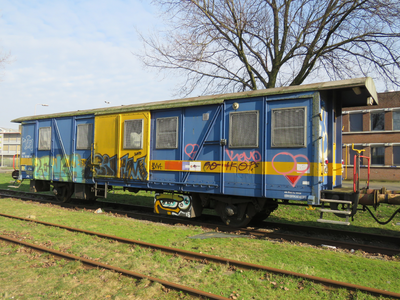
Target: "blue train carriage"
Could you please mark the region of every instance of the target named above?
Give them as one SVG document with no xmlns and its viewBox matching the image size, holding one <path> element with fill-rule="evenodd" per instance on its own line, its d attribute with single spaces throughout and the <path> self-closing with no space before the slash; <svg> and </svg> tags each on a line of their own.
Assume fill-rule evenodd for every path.
<svg viewBox="0 0 400 300">
<path fill-rule="evenodd" d="M 108 188 L 118 185 L 132 192 L 143 190 L 157 191 L 154 198 L 154 209 L 156 213 L 190 217 L 199 216 L 203 208 L 214 208 L 225 223 L 234 226 L 245 226 L 252 218 L 263 219 L 277 208 L 280 200 L 294 200 L 312 205 L 319 205 L 322 199 L 344 199 L 357 206 L 357 194 L 340 192 L 334 189 L 341 186 L 341 127 L 341 108 L 377 104 L 377 96 L 372 78 L 356 79 L 220 95 L 124 106 L 51 115 L 22 118 L 13 121 L 22 122 L 24 142 L 30 135 L 32 150 L 26 150 L 23 141 L 21 161 L 21 179 L 32 179 L 31 187 L 37 191 L 47 189 L 50 184 L 62 201 L 67 201 L 75 191 L 75 198 L 92 199 L 99 196 L 106 197 Z M 78 120 L 87 121 L 87 135 L 84 135 L 85 149 L 77 149 L 79 134 Z M 40 145 L 50 139 L 45 149 Z"/>
<path fill-rule="evenodd" d="M 91 156 L 91 146 L 93 142 L 94 115 L 87 115 L 74 112 L 73 114 L 69 113 L 28 117 L 15 120 L 22 122 L 22 131 L 20 165 L 19 180 L 30 179 L 30 190 L 33 192 L 48 191 L 52 188 L 55 195 L 58 200 L 64 202 L 68 201 L 74 193 L 79 196 L 88 186 L 88 184 L 94 184 L 93 178 L 90 166 Z"/>
<path fill-rule="evenodd" d="M 322 200 L 336 202 L 336 215 L 340 214 L 337 203 L 341 199 L 345 202 L 353 204 L 354 213 L 357 206 L 358 197 L 357 193 L 348 193 L 334 189 L 341 186 L 342 163 L 342 120 L 341 115 L 342 107 L 373 105 L 379 103 L 372 78 L 358 79 L 314 84 L 189 99 L 170 103 L 168 109 L 152 111 L 150 154 L 150 176 L 147 184 L 153 189 L 168 191 L 157 195 L 155 199 L 155 212 L 162 213 L 188 215 L 188 209 L 196 215 L 201 214 L 201 208 L 208 207 L 214 208 L 225 223 L 234 226 L 245 226 L 252 218 L 264 219 L 278 207 L 278 200 L 294 200 L 311 205 L 319 205 Z M 171 198 L 178 195 L 188 195 L 193 206 L 182 205 L 186 210 L 180 210 L 178 205 L 182 202 Z M 211 104 L 202 102 L 212 100 Z"/>
</svg>

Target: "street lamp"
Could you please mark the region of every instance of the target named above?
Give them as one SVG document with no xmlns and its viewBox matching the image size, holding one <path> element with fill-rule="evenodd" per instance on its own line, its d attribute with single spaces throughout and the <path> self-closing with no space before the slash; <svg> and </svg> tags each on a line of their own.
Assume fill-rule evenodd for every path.
<svg viewBox="0 0 400 300">
<path fill-rule="evenodd" d="M 36 109 L 38 105 L 44 106 L 48 107 L 50 105 L 46 104 L 36 104 L 35 107 L 35 114 L 33 115 L 36 115 Z"/>
</svg>

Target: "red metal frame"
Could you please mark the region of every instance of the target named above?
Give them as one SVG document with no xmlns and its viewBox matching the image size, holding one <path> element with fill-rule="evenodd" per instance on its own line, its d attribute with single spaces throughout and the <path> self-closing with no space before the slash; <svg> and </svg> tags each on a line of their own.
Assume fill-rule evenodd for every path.
<svg viewBox="0 0 400 300">
<path fill-rule="evenodd" d="M 13 159 L 13 166 L 14 170 L 16 170 L 15 163 L 15 157 L 17 156 L 18 158 L 18 154 L 14 154 Z"/>
<path fill-rule="evenodd" d="M 354 155 L 353 166 L 353 191 L 356 192 L 356 183 L 358 179 L 359 174 L 356 173 L 356 164 L 355 164 L 357 157 L 357 155 Z M 362 158 L 366 158 L 368 161 L 368 176 L 367 185 L 367 189 L 369 189 L 370 175 L 370 157 L 360 155 L 359 157 Z"/>
</svg>

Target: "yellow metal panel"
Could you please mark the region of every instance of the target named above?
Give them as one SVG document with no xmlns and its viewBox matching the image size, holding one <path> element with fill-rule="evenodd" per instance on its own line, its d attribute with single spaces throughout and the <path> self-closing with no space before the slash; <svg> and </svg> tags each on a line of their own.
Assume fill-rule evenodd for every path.
<svg viewBox="0 0 400 300">
<path fill-rule="evenodd" d="M 171 171 L 194 172 L 215 173 L 219 173 L 223 172 L 228 173 L 253 174 L 278 175 L 301 176 L 317 176 L 319 175 L 318 171 L 319 163 L 303 162 L 296 163 L 290 162 L 267 162 L 243 162 L 221 161 L 182 161 L 152 160 L 149 168 L 153 171 Z M 196 164 L 196 166 L 191 169 L 190 166 Z"/>
<path fill-rule="evenodd" d="M 333 186 L 337 185 L 336 184 L 337 167 L 336 166 L 336 143 L 333 143 L 333 153 L 332 158 L 333 156 L 332 167 L 332 176 Z M 340 169 L 341 171 L 341 166 Z"/>
<path fill-rule="evenodd" d="M 148 180 L 149 174 L 150 133 L 150 111 L 141 112 L 95 116 L 95 131 L 94 150 L 95 154 L 94 167 L 96 177 L 102 177 L 121 178 L 127 180 Z M 141 149 L 128 149 L 124 148 L 124 125 L 126 120 L 143 120 L 142 145 Z"/>
<path fill-rule="evenodd" d="M 119 146 L 120 160 L 120 177 L 127 180 L 139 180 L 143 181 L 149 179 L 150 149 L 150 111 L 146 111 L 142 112 L 121 114 L 120 125 L 120 142 Z M 124 127 L 125 121 L 129 120 L 143 120 L 142 143 L 141 149 L 128 149 L 124 148 L 124 135 L 125 137 Z"/>
<path fill-rule="evenodd" d="M 119 115 L 107 115 L 103 116 L 95 117 L 95 126 L 94 149 L 94 159 L 93 161 L 95 165 L 95 177 L 111 177 L 118 178 L 118 169 L 119 169 L 117 156 L 119 139 L 118 131 L 119 131 L 118 121 Z"/>
</svg>

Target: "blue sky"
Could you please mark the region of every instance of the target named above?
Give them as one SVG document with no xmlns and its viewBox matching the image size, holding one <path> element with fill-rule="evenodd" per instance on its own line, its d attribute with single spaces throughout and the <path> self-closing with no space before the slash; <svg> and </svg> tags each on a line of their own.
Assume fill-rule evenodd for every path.
<svg viewBox="0 0 400 300">
<path fill-rule="evenodd" d="M 146 33 L 163 25 L 158 22 L 156 10 L 144 0 L 50 1 L 31 1 L 3 0 L 0 4 L 0 48 L 3 53 L 11 52 L 12 62 L 0 71 L 0 127 L 18 128 L 18 124 L 10 123 L 13 118 L 34 115 L 35 107 L 38 114 L 78 110 L 170 99 L 173 98 L 174 82 L 155 71 L 144 70 L 139 60 L 131 53 L 142 50 L 142 45 L 137 36 L 136 29 Z M 42 103 L 50 105 L 47 107 L 36 105 Z"/>
<path fill-rule="evenodd" d="M 141 51 L 142 45 L 138 38 L 136 29 L 144 33 L 164 28 L 154 7 L 150 6 L 148 0 L 85 0 L 81 1 L 53 0 L 30 1 L 12 0 L 1 0 L 0 5 L 0 50 L 4 53 L 11 52 L 12 62 L 0 71 L 0 127 L 18 128 L 18 124 L 10 123 L 15 118 L 34 115 L 35 107 L 37 114 L 43 114 L 131 104 L 176 98 L 174 94 L 177 77 L 160 74 L 156 71 L 145 70 L 140 61 L 131 53 Z M 385 89 L 377 86 L 379 93 Z M 37 104 L 49 104 L 48 108 Z"/>
</svg>

